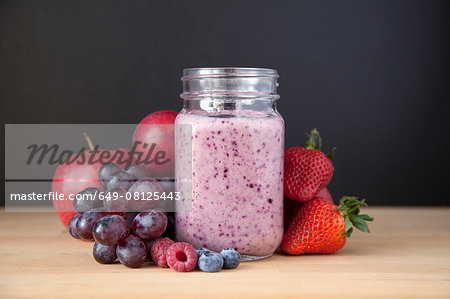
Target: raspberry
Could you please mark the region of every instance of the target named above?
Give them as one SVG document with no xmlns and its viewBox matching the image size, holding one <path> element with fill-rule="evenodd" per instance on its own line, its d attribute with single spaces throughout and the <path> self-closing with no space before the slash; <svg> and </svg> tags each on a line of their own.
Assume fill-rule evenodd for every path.
<svg viewBox="0 0 450 299">
<path fill-rule="evenodd" d="M 167 262 L 170 267 L 174 270 L 180 272 L 190 272 L 196 267 L 197 263 L 197 254 L 193 246 L 187 243 L 180 242 L 172 245 L 167 249 L 166 256 Z"/>
<path fill-rule="evenodd" d="M 159 267 L 164 268 L 168 268 L 168 265 L 166 259 L 166 254 L 167 248 L 173 244 L 175 242 L 168 238 L 161 238 L 154 241 L 151 248 L 151 255 L 153 262 L 157 264 Z"/>
</svg>

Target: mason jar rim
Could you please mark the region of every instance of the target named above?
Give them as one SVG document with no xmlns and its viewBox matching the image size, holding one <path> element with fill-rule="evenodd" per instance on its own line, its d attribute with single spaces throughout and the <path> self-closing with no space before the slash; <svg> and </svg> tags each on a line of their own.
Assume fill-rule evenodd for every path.
<svg viewBox="0 0 450 299">
<path fill-rule="evenodd" d="M 242 77 L 270 77 L 277 78 L 279 77 L 277 69 L 264 68 L 246 67 L 199 67 L 197 68 L 187 68 L 183 70 L 183 77 L 180 79 L 183 81 L 193 80 L 205 78 L 219 78 Z"/>
</svg>

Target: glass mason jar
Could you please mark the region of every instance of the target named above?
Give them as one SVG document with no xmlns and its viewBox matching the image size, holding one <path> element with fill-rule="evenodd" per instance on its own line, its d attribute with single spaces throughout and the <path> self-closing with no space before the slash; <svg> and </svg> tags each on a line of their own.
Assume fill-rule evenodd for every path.
<svg viewBox="0 0 450 299">
<path fill-rule="evenodd" d="M 184 70 L 182 80 L 184 105 L 175 122 L 175 169 L 176 187 L 181 199 L 176 205 L 175 223 L 177 240 L 191 243 L 196 248 L 203 247 L 219 252 L 223 249 L 231 247 L 240 252 L 244 260 L 252 260 L 271 256 L 281 242 L 283 234 L 283 173 L 284 141 L 284 121 L 276 109 L 276 100 L 280 97 L 276 92 L 278 74 L 276 70 L 257 68 L 236 68 L 193 68 Z"/>
</svg>

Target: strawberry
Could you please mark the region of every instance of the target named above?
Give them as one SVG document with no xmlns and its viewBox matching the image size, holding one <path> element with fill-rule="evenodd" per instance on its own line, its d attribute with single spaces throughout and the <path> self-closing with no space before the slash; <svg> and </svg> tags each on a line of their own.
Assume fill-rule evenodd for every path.
<svg viewBox="0 0 450 299">
<path fill-rule="evenodd" d="M 305 203 L 299 201 L 289 200 L 288 198 L 284 197 L 283 205 L 284 209 L 284 230 L 286 231 L 289 226 L 289 225 L 298 212 L 299 208 Z M 331 203 L 334 203 L 331 195 L 328 189 L 327 188 L 323 188 L 316 196 L 317 199 L 319 197 Z"/>
<path fill-rule="evenodd" d="M 353 231 L 353 226 L 364 232 L 370 232 L 368 227 L 365 221 L 372 221 L 373 218 L 365 214 L 359 216 L 359 206 L 368 206 L 363 200 L 359 201 L 356 197 L 343 196 L 338 207 L 322 198 L 316 198 L 302 205 L 286 232 L 280 247 L 284 252 L 292 255 L 296 255 L 308 253 L 318 253 L 322 254 L 333 253 L 344 247 L 347 239 Z"/>
<path fill-rule="evenodd" d="M 305 147 L 292 147 L 285 151 L 284 172 L 284 193 L 287 198 L 302 202 L 307 202 L 316 196 L 319 191 L 328 185 L 333 175 L 334 169 L 331 160 L 333 156 L 333 151 L 328 156 L 321 152 L 321 139 L 318 131 L 313 129 L 307 138 Z"/>
</svg>

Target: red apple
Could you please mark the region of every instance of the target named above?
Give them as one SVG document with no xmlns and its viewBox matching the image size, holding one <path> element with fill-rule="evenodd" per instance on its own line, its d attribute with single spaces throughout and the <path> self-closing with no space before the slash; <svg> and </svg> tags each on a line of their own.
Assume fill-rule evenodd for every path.
<svg viewBox="0 0 450 299">
<path fill-rule="evenodd" d="M 178 112 L 167 110 L 159 111 L 150 114 L 140 121 L 135 130 L 133 138 L 134 156 L 136 163 L 142 165 L 150 170 L 154 177 L 173 177 L 174 173 L 174 122 Z"/>
<path fill-rule="evenodd" d="M 83 161 L 81 154 L 74 163 L 67 164 L 61 164 L 56 170 L 53 178 L 52 187 L 52 191 L 64 194 L 66 200 L 54 200 L 53 203 L 55 209 L 66 229 L 70 220 L 76 213 L 73 207 L 73 200 L 68 200 L 70 194 L 76 194 L 84 189 L 88 187 L 93 187 L 102 188 L 99 182 L 98 174 L 99 170 L 103 164 L 98 161 L 100 156 L 105 161 L 113 157 L 115 153 L 123 153 L 125 156 L 121 159 L 122 163 L 118 163 L 119 155 L 112 162 L 117 163 L 122 169 L 126 166 L 127 162 L 126 160 L 129 154 L 129 151 L 125 149 L 119 149 L 115 150 L 100 150 L 96 151 L 94 157 L 91 151 L 84 151 L 85 160 Z M 96 162 L 93 163 L 89 163 L 89 158 Z M 109 158 L 107 157 L 105 151 L 110 154 Z M 75 162 L 84 162 L 82 165 Z"/>
</svg>

